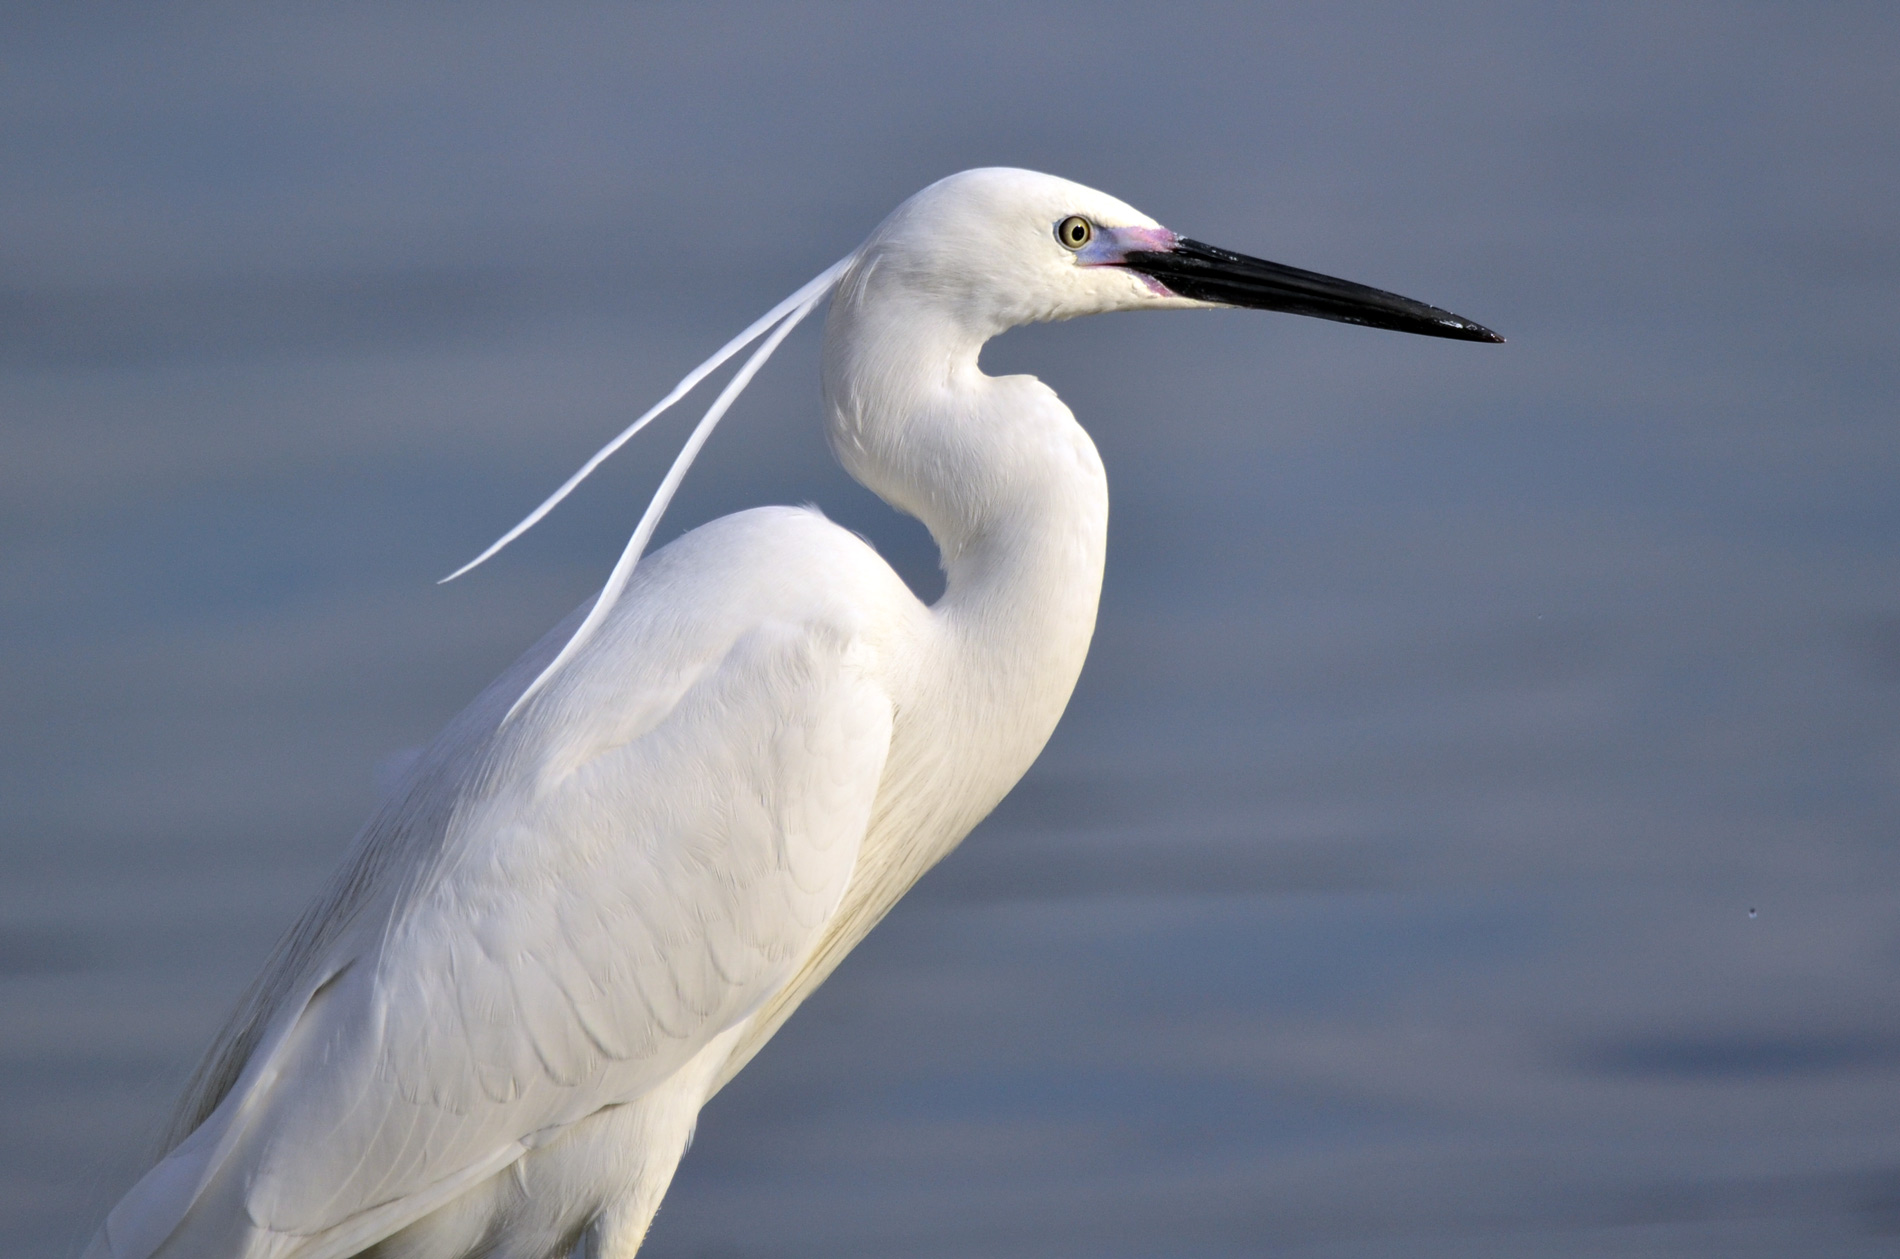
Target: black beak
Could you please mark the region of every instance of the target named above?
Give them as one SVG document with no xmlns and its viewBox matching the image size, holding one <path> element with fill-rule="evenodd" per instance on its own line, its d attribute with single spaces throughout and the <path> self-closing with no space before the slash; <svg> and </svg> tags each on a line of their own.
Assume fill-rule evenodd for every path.
<svg viewBox="0 0 1900 1259">
<path fill-rule="evenodd" d="M 1170 251 L 1129 251 L 1118 264 L 1155 279 L 1177 296 L 1237 307 L 1284 312 L 1423 335 L 1500 344 L 1504 338 L 1482 326 L 1443 309 L 1371 287 L 1227 251 L 1181 237 Z"/>
</svg>

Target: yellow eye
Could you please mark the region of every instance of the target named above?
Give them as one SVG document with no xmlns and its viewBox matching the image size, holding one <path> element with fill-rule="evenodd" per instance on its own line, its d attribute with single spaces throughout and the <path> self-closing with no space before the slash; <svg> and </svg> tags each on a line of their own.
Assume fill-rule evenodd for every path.
<svg viewBox="0 0 1900 1259">
<path fill-rule="evenodd" d="M 1057 225 L 1056 234 L 1061 244 L 1072 250 L 1078 250 L 1087 244 L 1092 238 L 1094 229 L 1089 221 L 1079 216 L 1069 216 Z"/>
</svg>

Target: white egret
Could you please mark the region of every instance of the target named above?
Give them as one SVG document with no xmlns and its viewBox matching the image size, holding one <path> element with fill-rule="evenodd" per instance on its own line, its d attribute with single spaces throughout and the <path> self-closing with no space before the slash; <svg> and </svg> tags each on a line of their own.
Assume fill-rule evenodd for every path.
<svg viewBox="0 0 1900 1259">
<path fill-rule="evenodd" d="M 906 201 L 864 243 L 685 380 L 663 407 L 755 337 L 767 338 L 694 432 L 598 600 L 557 626 L 447 727 L 370 821 L 328 889 L 280 946 L 207 1058 L 181 1106 L 170 1149 L 113 1210 L 87 1254 L 115 1259 L 458 1259 L 549 1259 L 575 1252 L 624 1259 L 639 1246 L 706 1099 L 739 1069 L 907 889 L 1001 800 L 1039 753 L 1067 703 L 1092 635 L 1104 560 L 1108 493 L 1096 447 L 1053 392 L 1031 376 L 989 377 L 977 368 L 983 342 L 1015 325 L 1116 310 L 1242 305 L 1482 342 L 1497 336 L 1436 307 L 1191 242 L 1107 195 L 1036 172 L 988 168 L 945 178 Z M 830 293 L 821 373 L 831 448 L 854 477 L 932 531 L 948 578 L 942 598 L 927 608 L 865 542 L 811 510 L 766 507 L 712 521 L 638 563 L 659 514 L 706 433 L 784 333 Z"/>
</svg>

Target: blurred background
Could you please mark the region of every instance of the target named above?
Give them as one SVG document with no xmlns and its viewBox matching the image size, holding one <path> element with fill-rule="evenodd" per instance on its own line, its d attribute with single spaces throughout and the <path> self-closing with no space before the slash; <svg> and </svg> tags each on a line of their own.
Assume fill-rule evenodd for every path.
<svg viewBox="0 0 1900 1259">
<path fill-rule="evenodd" d="M 1099 638 L 1067 719 L 1021 789 L 908 899 L 708 1111 L 646 1251 L 658 1259 L 821 1256 L 1861 1256 L 1900 1251 L 1900 91 L 1900 13 L 1887 6 L 1038 4 L 8 6 L 0 57 L 0 921 L 0 1228 L 12 1256 L 70 1256 L 134 1175 L 201 1047 L 372 807 L 379 766 L 425 740 L 534 637 L 598 587 L 695 411 L 650 430 L 535 533 L 452 587 L 431 583 L 484 546 L 709 350 L 854 244 L 909 192 L 968 165 L 1024 164 L 1105 188 L 1189 236 L 1431 300 L 1500 329 L 1510 344 L 1478 347 L 1245 312 L 1120 316 L 1014 332 L 985 352 L 989 371 L 1034 371 L 1061 391 L 1104 451 L 1115 507 Z M 928 538 L 836 471 L 818 429 L 815 321 L 795 335 L 707 448 L 662 534 L 756 502 L 811 502 L 872 539 L 926 595 L 939 588 Z"/>
</svg>

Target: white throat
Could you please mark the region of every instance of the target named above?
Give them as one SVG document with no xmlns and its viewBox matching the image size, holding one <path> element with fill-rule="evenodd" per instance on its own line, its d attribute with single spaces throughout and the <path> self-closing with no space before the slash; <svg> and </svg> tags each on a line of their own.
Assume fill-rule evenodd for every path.
<svg viewBox="0 0 1900 1259">
<path fill-rule="evenodd" d="M 969 694 L 933 697 L 981 727 L 968 731 L 994 754 L 982 777 L 997 776 L 996 799 L 1022 774 L 1053 730 L 1077 680 L 1093 631 L 1106 553 L 1107 483 L 1096 447 L 1055 393 L 1032 376 L 989 377 L 977 365 L 981 345 L 1001 329 L 960 313 L 910 284 L 880 284 L 875 252 L 847 272 L 834 296 L 825 334 L 823 377 L 829 439 L 844 468 L 890 505 L 923 521 L 942 551 L 946 591 L 932 611 L 961 667 L 930 671 L 929 677 L 961 679 Z"/>
</svg>

